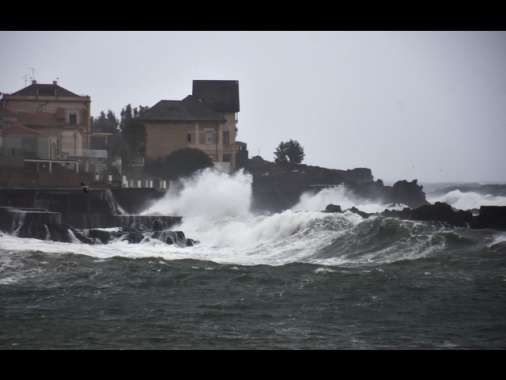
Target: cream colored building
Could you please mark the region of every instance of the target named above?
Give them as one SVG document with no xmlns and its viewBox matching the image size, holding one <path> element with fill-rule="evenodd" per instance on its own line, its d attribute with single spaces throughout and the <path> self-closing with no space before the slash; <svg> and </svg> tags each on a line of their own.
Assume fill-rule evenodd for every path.
<svg viewBox="0 0 506 380">
<path fill-rule="evenodd" d="M 4 94 L 0 102 L 0 107 L 15 114 L 15 122 L 48 136 L 57 139 L 57 145 L 53 159 L 69 156 L 86 156 L 89 149 L 89 138 L 91 133 L 90 112 L 91 101 L 89 96 L 83 96 L 75 94 L 58 85 L 56 81 L 51 84 L 40 84 L 33 80 L 32 84 L 12 94 Z"/>
<path fill-rule="evenodd" d="M 238 81 L 212 80 L 193 80 L 193 93 L 180 101 L 162 100 L 142 114 L 137 118 L 146 126 L 147 140 L 145 157 L 146 161 L 166 156 L 179 149 L 190 148 L 202 150 L 211 158 L 218 169 L 227 172 L 232 172 L 236 170 L 236 155 L 237 115 L 240 109 L 239 100 L 239 88 Z"/>
</svg>

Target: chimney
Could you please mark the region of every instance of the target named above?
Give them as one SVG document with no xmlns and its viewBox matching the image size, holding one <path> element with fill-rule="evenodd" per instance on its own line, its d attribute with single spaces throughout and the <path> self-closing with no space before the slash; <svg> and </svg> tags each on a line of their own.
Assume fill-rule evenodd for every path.
<svg viewBox="0 0 506 380">
<path fill-rule="evenodd" d="M 32 84 L 37 84 L 37 82 L 34 78 L 34 80 L 32 80 Z"/>
<path fill-rule="evenodd" d="M 53 85 L 57 85 L 57 81 L 53 81 Z"/>
</svg>

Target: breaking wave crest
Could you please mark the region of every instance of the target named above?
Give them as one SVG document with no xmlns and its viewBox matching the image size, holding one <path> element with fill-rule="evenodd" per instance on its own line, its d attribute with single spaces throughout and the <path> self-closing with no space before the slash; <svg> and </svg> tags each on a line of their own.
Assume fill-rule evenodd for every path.
<svg viewBox="0 0 506 380">
<path fill-rule="evenodd" d="M 89 245 L 78 243 L 61 243 L 6 236 L 2 237 L 0 248 L 11 252 L 29 249 L 40 251 L 82 254 L 104 259 L 114 257 L 137 258 L 154 257 L 166 260 L 196 259 L 226 264 L 249 265 L 281 265 L 293 263 L 311 263 L 328 266 L 351 265 L 365 265 L 418 259 L 449 252 L 464 252 L 469 249 L 479 249 L 481 245 L 503 244 L 506 240 L 506 233 L 488 230 L 480 231 L 463 228 L 450 228 L 436 223 L 405 221 L 399 219 L 376 216 L 365 218 L 346 209 L 354 207 L 366 212 L 382 211 L 386 206 L 356 200 L 342 187 L 325 189 L 316 194 L 304 194 L 297 205 L 290 210 L 270 215 L 256 214 L 250 210 L 252 195 L 252 177 L 243 171 L 230 175 L 210 170 L 205 170 L 168 191 L 165 197 L 159 200 L 144 211 L 142 215 L 179 215 L 183 217 L 181 224 L 173 227 L 199 243 L 193 246 L 185 247 L 169 245 L 155 239 L 147 239 L 138 244 L 130 244 L 126 241 L 116 241 L 102 245 Z M 473 195 L 459 193 L 453 190 L 438 199 L 449 201 L 455 196 L 454 206 L 465 201 L 467 205 L 483 202 L 486 197 L 470 202 Z M 322 210 L 330 203 L 340 205 L 345 212 L 339 213 L 327 213 Z M 502 202 L 501 196 L 490 200 Z"/>
</svg>

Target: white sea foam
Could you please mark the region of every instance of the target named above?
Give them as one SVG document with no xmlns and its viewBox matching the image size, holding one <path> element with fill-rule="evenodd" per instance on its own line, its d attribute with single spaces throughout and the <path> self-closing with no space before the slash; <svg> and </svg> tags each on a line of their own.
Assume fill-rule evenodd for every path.
<svg viewBox="0 0 506 380">
<path fill-rule="evenodd" d="M 202 173 L 182 182 L 181 186 L 168 190 L 166 196 L 141 213 L 143 215 L 152 215 L 156 214 L 169 215 L 184 215 L 185 218 L 202 218 L 209 220 L 231 216 L 235 217 L 248 216 L 250 215 L 249 209 L 251 200 L 251 188 L 252 176 L 241 171 L 231 175 L 214 171 L 216 170 L 206 169 Z"/>
<path fill-rule="evenodd" d="M 498 232 L 494 237 L 492 241 L 489 245 L 489 247 L 491 247 L 497 244 L 501 244 L 506 242 L 506 232 Z"/>
<path fill-rule="evenodd" d="M 476 192 L 466 192 L 456 189 L 439 196 L 427 197 L 427 200 L 432 203 L 439 202 L 444 202 L 457 209 L 464 210 L 478 209 L 482 206 L 506 206 L 506 197 L 500 196 L 496 196 L 489 194 L 480 194 Z"/>
<path fill-rule="evenodd" d="M 279 242 L 286 243 L 288 239 L 314 221 L 323 218 L 336 218 L 328 214 L 322 213 L 318 203 L 326 202 L 325 197 L 335 202 L 344 200 L 349 207 L 355 205 L 347 198 L 344 189 L 334 190 L 332 194 L 321 196 L 304 195 L 299 203 L 293 209 L 271 215 L 256 215 L 250 211 L 252 195 L 251 185 L 252 179 L 250 175 L 241 171 L 231 175 L 220 173 L 210 170 L 205 170 L 199 175 L 184 182 L 183 188 L 176 191 L 169 191 L 165 197 L 143 212 L 144 216 L 154 212 L 169 213 L 175 213 L 183 216 L 183 222 L 177 228 L 183 231 L 187 237 L 198 240 L 200 246 L 219 248 L 221 250 L 229 249 L 249 252 L 259 249 L 266 250 L 267 246 L 271 248 Z M 303 245 L 307 247 L 311 242 L 306 240 Z"/>
<path fill-rule="evenodd" d="M 152 239 L 136 244 L 130 244 L 126 241 L 116 241 L 102 245 L 87 245 L 73 238 L 73 243 L 62 243 L 32 239 L 19 239 L 13 236 L 7 236 L 0 240 L 0 248 L 9 251 L 27 250 L 28 249 L 51 253 L 76 253 L 103 259 L 119 256 L 134 258 L 141 257 L 159 257 L 167 260 L 182 259 L 196 259 L 247 265 L 281 265 L 286 263 L 309 260 L 316 251 L 329 244 L 336 235 L 359 222 L 363 219 L 355 213 L 325 213 L 320 210 L 302 205 L 298 205 L 293 209 L 271 215 L 258 215 L 250 211 L 252 195 L 252 176 L 241 171 L 231 175 L 205 169 L 201 174 L 182 182 L 181 187 L 169 190 L 164 198 L 154 203 L 141 214 L 146 215 L 179 215 L 183 217 L 183 223 L 173 228 L 183 231 L 186 237 L 199 241 L 196 245 L 191 247 L 181 247 L 166 244 L 156 239 Z M 322 201 L 315 201 L 306 195 L 302 201 L 308 204 L 315 204 Z M 347 206 L 354 205 L 348 200 Z M 344 193 L 339 196 L 346 199 Z M 334 194 L 333 201 L 337 202 Z"/>
<path fill-rule="evenodd" d="M 364 212 L 371 213 L 381 212 L 387 208 L 385 205 L 370 201 L 363 200 L 356 197 L 343 185 L 337 185 L 339 186 L 324 188 L 315 194 L 307 193 L 302 194 L 298 203 L 291 209 L 298 211 L 318 211 L 325 210 L 326 206 L 330 204 L 339 205 L 343 211 L 350 208 L 355 207 Z M 388 206 L 389 210 L 400 209 L 405 205 Z"/>
<path fill-rule="evenodd" d="M 190 248 L 166 244 L 156 239 L 149 239 L 137 244 L 129 244 L 126 240 L 100 245 L 90 245 L 82 243 L 75 239 L 73 243 L 64 243 L 31 239 L 21 239 L 15 236 L 5 235 L 0 237 L 0 251 L 8 254 L 30 250 L 54 254 L 63 253 L 83 254 L 101 260 L 119 256 L 131 258 L 155 257 L 164 260 L 193 259 L 240 265 L 281 265 L 294 262 L 307 262 L 323 265 L 339 265 L 354 262 L 385 262 L 419 257 L 441 248 L 430 239 L 430 231 L 421 230 L 421 235 L 412 238 L 404 237 L 410 244 L 402 246 L 402 241 L 392 241 L 391 245 L 366 252 L 359 248 L 358 253 L 321 256 L 319 252 L 340 237 L 353 236 L 352 247 L 359 243 L 360 239 L 368 239 L 375 234 L 371 221 L 349 211 L 341 213 L 326 213 L 321 211 L 330 203 L 340 205 L 343 211 L 353 207 L 366 212 L 382 211 L 386 206 L 355 199 L 343 186 L 324 189 L 316 194 L 303 194 L 298 204 L 289 210 L 271 215 L 259 215 L 251 212 L 252 188 L 252 177 L 243 171 L 230 175 L 210 170 L 206 170 L 192 178 L 182 182 L 180 187 L 172 188 L 163 199 L 158 200 L 141 214 L 146 215 L 182 215 L 182 223 L 173 228 L 183 231 L 186 237 L 199 242 Z M 454 207 L 467 209 L 488 200 L 490 204 L 506 203 L 504 198 L 452 191 L 437 200 L 451 202 Z M 458 202 L 466 202 L 464 206 Z"/>
</svg>

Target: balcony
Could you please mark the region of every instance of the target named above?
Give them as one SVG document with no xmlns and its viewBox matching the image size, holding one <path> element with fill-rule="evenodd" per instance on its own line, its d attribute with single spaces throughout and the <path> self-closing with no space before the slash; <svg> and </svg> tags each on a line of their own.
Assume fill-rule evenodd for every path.
<svg viewBox="0 0 506 380">
<path fill-rule="evenodd" d="M 62 154 L 66 157 L 74 157 L 93 158 L 107 158 L 108 154 L 107 150 L 87 149 L 78 149 L 77 152 L 69 151 L 62 151 Z"/>
</svg>

